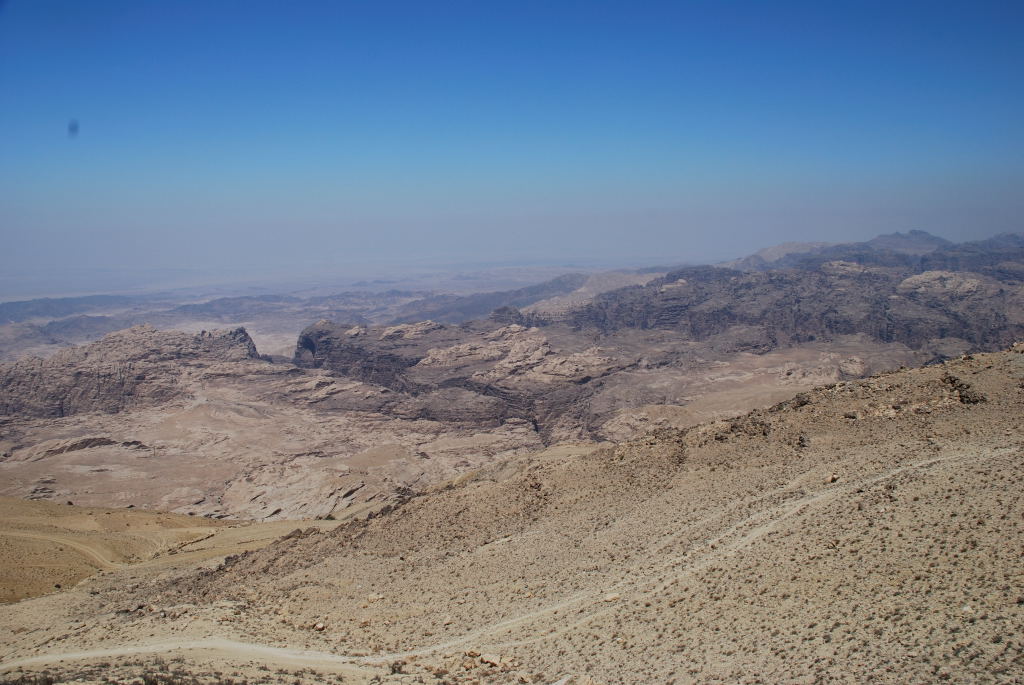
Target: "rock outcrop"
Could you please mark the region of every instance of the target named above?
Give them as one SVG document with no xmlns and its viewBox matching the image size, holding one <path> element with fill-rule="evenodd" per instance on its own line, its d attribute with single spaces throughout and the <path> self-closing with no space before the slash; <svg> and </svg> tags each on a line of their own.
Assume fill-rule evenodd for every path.
<svg viewBox="0 0 1024 685">
<path fill-rule="evenodd" d="M 864 344 L 852 357 L 896 359 L 890 352 L 900 350 L 905 361 L 939 360 L 967 352 L 994 350 L 1024 336 L 1024 280 L 1014 277 L 1015 259 L 1024 262 L 1024 242 L 1013 236 L 957 246 L 923 232 L 887 235 L 857 244 L 793 246 L 772 257 L 779 263 L 798 258 L 796 267 L 744 272 L 720 267 L 689 267 L 612 291 L 583 293 L 520 310 L 508 305 L 495 310 L 488 320 L 455 325 L 427 321 L 386 327 L 320 322 L 303 330 L 296 349 L 295 363 L 386 387 L 400 396 L 391 409 L 404 417 L 498 423 L 512 417 L 532 421 L 547 439 L 600 435 L 603 425 L 619 413 L 647 404 L 688 404 L 692 389 L 671 380 L 741 354 L 759 355 L 855 338 Z M 812 362 L 816 378 L 852 378 L 884 368 L 871 361 L 854 363 L 832 359 Z M 973 271 L 953 268 L 963 264 L 977 268 Z M 635 425 L 631 418 L 617 425 Z"/>
<path fill-rule="evenodd" d="M 259 358 L 249 336 L 241 329 L 194 335 L 142 327 L 115 333 L 96 343 L 63 351 L 46 360 L 29 359 L 0 367 L 0 494 L 57 501 L 160 509 L 205 516 L 259 519 L 323 517 L 397 496 L 399 492 L 456 477 L 501 455 L 543 446 L 531 422 L 514 416 L 508 401 L 457 386 L 437 388 L 436 392 L 413 394 L 395 392 L 387 387 Z M 385 341 L 409 344 L 437 326 L 424 324 L 385 328 Z"/>
<path fill-rule="evenodd" d="M 115 413 L 129 408 L 165 402 L 178 395 L 177 379 L 191 367 L 208 367 L 216 364 L 256 359 L 258 355 L 254 344 L 244 328 L 201 333 L 194 335 L 171 331 L 159 331 L 147 325 L 112 333 L 92 344 L 61 350 L 48 359 L 30 358 L 0 366 L 0 415 L 17 415 L 35 417 L 59 417 L 88 412 Z"/>
</svg>

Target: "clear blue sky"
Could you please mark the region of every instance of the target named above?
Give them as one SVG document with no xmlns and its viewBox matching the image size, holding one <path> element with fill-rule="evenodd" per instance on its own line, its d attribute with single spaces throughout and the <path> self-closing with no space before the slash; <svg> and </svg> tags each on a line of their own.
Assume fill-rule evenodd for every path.
<svg viewBox="0 0 1024 685">
<path fill-rule="evenodd" d="M 573 2 L 546 1 L 387 2 L 9 0 L 0 7 L 0 266 L 6 270 L 95 266 L 297 267 L 352 262 L 552 259 L 695 260 L 733 256 L 782 240 L 843 240 L 920 227 L 959 240 L 1018 230 L 1024 202 L 1024 2 L 863 1 Z M 77 137 L 68 134 L 72 118 L 80 123 Z"/>
</svg>

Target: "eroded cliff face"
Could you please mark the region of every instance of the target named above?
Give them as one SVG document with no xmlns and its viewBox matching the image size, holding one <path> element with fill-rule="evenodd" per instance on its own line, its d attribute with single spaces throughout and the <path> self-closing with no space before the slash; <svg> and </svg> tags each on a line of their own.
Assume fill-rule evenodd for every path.
<svg viewBox="0 0 1024 685">
<path fill-rule="evenodd" d="M 244 328 L 201 333 L 195 335 L 173 331 L 160 331 L 148 326 L 139 326 L 110 334 L 95 343 L 63 350 L 46 359 L 30 358 L 0 366 L 0 415 L 16 415 L 34 417 L 61 417 L 90 412 L 116 413 L 128 408 L 158 404 L 172 399 L 179 393 L 178 380 L 187 369 L 255 359 L 259 356 L 254 344 Z"/>
</svg>

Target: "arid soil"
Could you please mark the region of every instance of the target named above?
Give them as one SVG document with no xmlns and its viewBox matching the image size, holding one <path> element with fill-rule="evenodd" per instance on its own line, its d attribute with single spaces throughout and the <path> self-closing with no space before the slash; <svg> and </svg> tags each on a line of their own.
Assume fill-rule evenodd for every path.
<svg viewBox="0 0 1024 685">
<path fill-rule="evenodd" d="M 99 509 L 0 497 L 0 555 L 5 560 L 0 569 L 0 600 L 8 602 L 69 587 L 99 570 L 112 570 L 147 558 L 210 534 L 226 524 L 206 519 L 154 512 L 136 512 L 124 509 Z"/>
<path fill-rule="evenodd" d="M 672 682 L 1009 682 L 1024 680 L 1022 527 L 1024 344 L 1005 348 L 1024 333 L 1024 238 L 1012 235 L 957 245 L 914 231 L 855 244 L 780 246 L 733 265 L 597 275 L 572 274 L 506 291 L 433 294 L 399 291 L 233 297 L 181 304 L 163 313 L 189 331 L 137 326 L 50 356 L 0 364 L 0 494 L 21 498 L 0 500 L 0 592 L 0 680 L 100 682 L 148 675 L 156 681 L 348 682 L 607 683 Z M 3 304 L 18 337 L 62 329 L 88 339 L 147 304 L 104 297 Z M 243 314 L 264 323 L 255 340 L 245 328 L 208 331 Z M 256 341 L 285 352 L 291 326 L 294 354 L 267 356 Z"/>
<path fill-rule="evenodd" d="M 160 670 L 270 682 L 476 682 L 480 683 L 799 682 L 1013 682 L 1024 677 L 1024 565 L 1024 435 L 1019 421 L 1024 405 L 1024 344 L 1010 350 L 825 386 L 744 416 L 680 429 L 662 428 L 616 446 L 559 446 L 528 454 L 510 454 L 446 484 L 326 531 L 305 528 L 258 550 L 195 566 L 114 568 L 64 592 L 0 607 L 0 668 L 8 679 L 41 672 L 64 681 L 124 677 Z"/>
<path fill-rule="evenodd" d="M 99 572 L 123 569 L 159 568 L 190 564 L 258 548 L 295 528 L 295 521 L 279 521 L 266 523 L 217 521 L 206 518 L 130 509 L 106 509 L 0 497 L 0 552 L 4 561 L 0 568 L 0 601 L 9 602 L 66 589 Z M 339 520 L 309 522 L 318 529 L 329 529 L 339 524 Z M 371 505 L 350 510 L 349 515 L 364 515 L 374 509 Z"/>
</svg>

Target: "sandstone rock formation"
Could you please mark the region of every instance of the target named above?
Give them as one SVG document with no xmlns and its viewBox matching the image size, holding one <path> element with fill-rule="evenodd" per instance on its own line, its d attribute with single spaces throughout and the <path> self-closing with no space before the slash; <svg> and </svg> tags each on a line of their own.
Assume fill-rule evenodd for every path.
<svg viewBox="0 0 1024 685">
<path fill-rule="evenodd" d="M 202 367 L 257 358 L 257 350 L 244 329 L 209 332 L 192 335 L 140 326 L 108 335 L 96 343 L 60 351 L 48 359 L 30 358 L 0 366 L 0 415 L 16 415 L 40 417 L 61 417 L 86 412 L 116 413 L 130 407 L 150 405 L 173 399 L 178 392 L 177 380 L 189 367 Z"/>
<path fill-rule="evenodd" d="M 638 408 L 653 404 L 686 406 L 694 401 L 692 380 L 712 365 L 750 352 L 759 355 L 801 349 L 809 345 L 843 346 L 842 340 L 859 339 L 862 349 L 852 351 L 859 361 L 839 361 L 835 372 L 849 378 L 886 368 L 870 358 L 889 357 L 898 348 L 904 355 L 897 363 L 915 363 L 1001 347 L 1024 335 L 1024 282 L 1008 275 L 1005 259 L 997 272 L 982 266 L 980 255 L 990 248 L 1002 259 L 1012 257 L 1017 243 L 1008 237 L 996 246 L 952 245 L 923 233 L 886 236 L 853 247 L 832 246 L 827 249 L 861 261 L 822 261 L 796 268 L 742 273 L 729 269 L 702 266 L 680 269 L 642 284 L 596 294 L 567 309 L 535 307 L 522 311 L 507 307 L 495 312 L 491 319 L 457 326 L 426 322 L 383 328 L 321 322 L 302 331 L 296 350 L 296 363 L 383 386 L 414 399 L 398 403 L 403 416 L 499 422 L 512 417 L 532 421 L 548 442 L 574 438 L 621 437 L 621 428 L 634 425 Z M 980 272 L 921 269 L 922 259 L 936 260 L 958 250 L 974 255 Z M 685 389 L 675 381 L 688 373 L 692 384 Z"/>
</svg>

